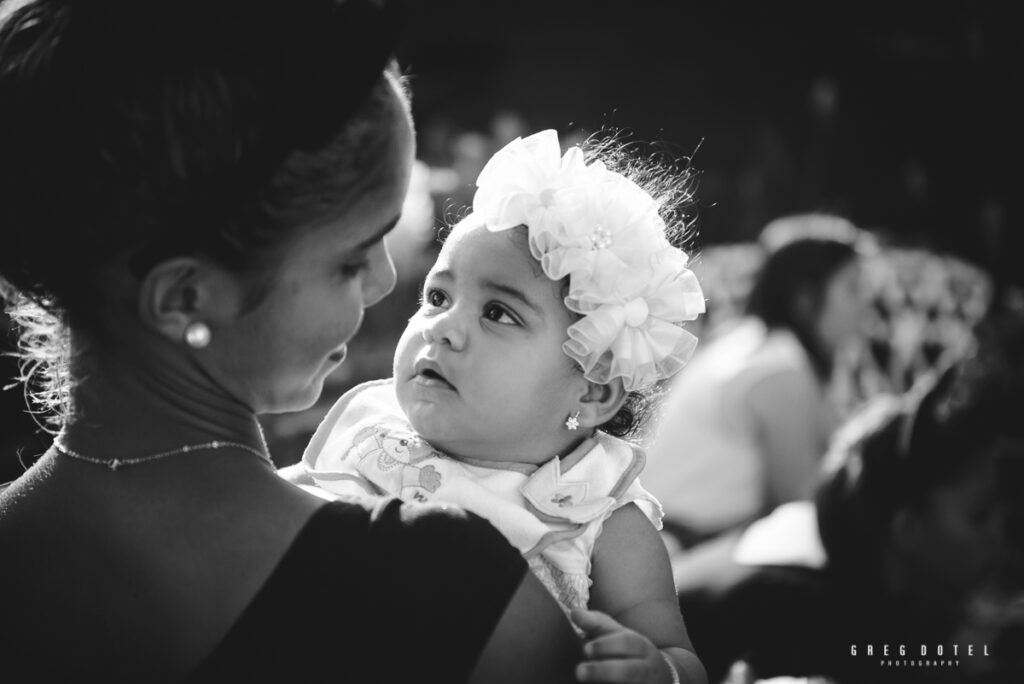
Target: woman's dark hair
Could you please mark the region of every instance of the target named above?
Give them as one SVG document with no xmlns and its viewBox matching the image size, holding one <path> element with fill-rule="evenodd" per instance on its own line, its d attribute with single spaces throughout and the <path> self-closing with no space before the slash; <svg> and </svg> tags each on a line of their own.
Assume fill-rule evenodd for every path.
<svg viewBox="0 0 1024 684">
<path fill-rule="evenodd" d="M 796 237 L 769 251 L 755 279 L 747 305 L 747 313 L 759 318 L 770 328 L 778 328 L 791 331 L 806 350 L 817 373 L 824 378 L 831 373 L 832 359 L 816 331 L 817 318 L 828 283 L 841 270 L 856 259 L 858 252 L 853 241 L 837 236 Z M 805 310 L 808 297 L 814 305 L 813 313 Z M 821 217 L 830 222 L 835 217 Z M 799 220 L 805 217 L 793 217 Z"/>
<path fill-rule="evenodd" d="M 823 478 L 815 497 L 820 535 L 832 572 L 844 577 L 861 577 L 866 584 L 878 576 L 891 522 L 899 510 L 920 508 L 935 488 L 954 481 L 967 470 L 973 458 L 972 450 L 942 447 L 932 454 L 924 450 L 924 435 L 935 427 L 928 410 L 935 400 L 927 397 L 920 402 L 888 396 L 878 398 L 850 421 L 837 436 L 826 461 Z"/>
<path fill-rule="evenodd" d="M 1024 394 L 1021 359 L 1024 346 L 1024 319 L 1019 315 L 992 323 L 981 330 L 977 352 L 940 375 L 937 381 L 926 380 L 905 398 L 881 397 L 867 407 L 838 433 L 826 462 L 823 479 L 816 493 L 819 530 L 833 572 L 862 582 L 877 575 L 890 523 L 899 510 L 924 507 L 932 491 L 956 482 L 992 455 L 995 446 L 1005 437 L 1019 438 L 1024 430 L 1020 424 Z"/>
<path fill-rule="evenodd" d="M 37 0 L 6 5 L 0 12 L 0 221 L 7 244 L 0 252 L 0 292 L 27 333 L 23 341 L 44 365 L 61 355 L 53 345 L 67 343 L 66 326 L 95 335 L 105 333 L 96 316 L 104 291 L 103 278 L 112 268 L 123 267 L 139 278 L 161 259 L 199 253 L 259 283 L 272 273 L 283 243 L 294 236 L 295 230 L 339 211 L 360 189 L 378 180 L 391 132 L 394 78 L 385 68 L 398 36 L 401 16 L 395 4 L 361 0 L 307 0 L 285 4 L 231 0 L 91 0 Z"/>
</svg>

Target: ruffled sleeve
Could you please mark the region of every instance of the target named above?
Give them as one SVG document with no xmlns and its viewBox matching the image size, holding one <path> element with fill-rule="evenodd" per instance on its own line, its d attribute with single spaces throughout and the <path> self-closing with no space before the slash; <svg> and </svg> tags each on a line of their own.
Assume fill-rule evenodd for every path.
<svg viewBox="0 0 1024 684">
<path fill-rule="evenodd" d="M 560 459 L 553 459 L 536 471 L 521 487 L 521 492 L 529 506 L 538 517 L 545 521 L 584 524 L 602 520 L 626 503 L 636 503 L 657 529 L 661 529 L 663 513 L 659 501 L 640 485 L 638 478 L 645 464 L 645 456 L 641 448 L 600 432 L 577 447 L 586 453 L 563 474 Z M 576 451 L 563 459 L 571 462 Z"/>
</svg>

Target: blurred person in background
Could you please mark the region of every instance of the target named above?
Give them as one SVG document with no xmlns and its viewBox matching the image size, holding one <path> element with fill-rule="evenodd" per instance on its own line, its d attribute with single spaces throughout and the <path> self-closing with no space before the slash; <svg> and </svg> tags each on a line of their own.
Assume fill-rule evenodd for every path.
<svg viewBox="0 0 1024 684">
<path fill-rule="evenodd" d="M 1019 644 L 1011 646 L 1012 634 L 1020 635 L 1022 619 L 1008 620 L 982 640 L 983 629 L 969 629 L 980 598 L 998 592 L 1000 605 L 1022 597 L 1021 585 L 997 584 L 1006 568 L 1005 507 L 997 482 L 1008 459 L 1024 459 L 1021 443 L 1022 379 L 1019 348 L 1024 348 L 1024 317 L 989 328 L 976 353 L 935 379 L 926 378 L 903 398 L 883 394 L 868 404 L 837 433 L 813 501 L 788 504 L 750 528 L 736 546 L 734 557 L 744 567 L 743 576 L 728 588 L 692 587 L 679 596 L 696 646 L 700 650 L 712 681 L 720 681 L 734 661 L 742 659 L 757 677 L 824 675 L 842 684 L 885 682 L 1005 682 L 1020 681 Z M 783 509 L 805 506 L 810 524 L 783 524 Z M 784 559 L 777 548 L 802 544 L 809 551 Z M 921 666 L 919 661 L 959 660 L 957 667 Z M 904 661 L 897 666 L 879 664 L 883 660 Z"/>
<path fill-rule="evenodd" d="M 810 497 L 820 461 L 839 417 L 828 399 L 828 387 L 836 353 L 842 344 L 858 332 L 863 306 L 858 244 L 862 234 L 846 220 L 829 215 L 804 215 L 779 219 L 766 227 L 761 235 L 768 254 L 754 282 L 745 317 L 713 339 L 671 384 L 650 448 L 645 483 L 664 505 L 668 543 L 688 548 L 749 523 L 785 502 Z"/>
</svg>

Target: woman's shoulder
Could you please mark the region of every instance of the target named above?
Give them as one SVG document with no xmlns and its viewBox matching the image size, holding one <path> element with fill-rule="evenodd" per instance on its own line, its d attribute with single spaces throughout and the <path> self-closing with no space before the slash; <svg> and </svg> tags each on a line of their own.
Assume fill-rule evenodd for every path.
<svg viewBox="0 0 1024 684">
<path fill-rule="evenodd" d="M 783 393 L 787 396 L 801 397 L 805 401 L 820 402 L 822 385 L 815 372 L 807 353 L 793 333 L 787 330 L 776 329 L 769 332 L 763 344 L 756 352 L 750 356 L 742 371 L 737 374 L 735 386 L 744 396 L 759 392 L 770 397 L 776 397 Z"/>
<path fill-rule="evenodd" d="M 455 506 L 406 503 L 394 497 L 382 498 L 342 497 L 321 505 L 298 533 L 252 603 L 257 604 L 268 595 L 319 588 L 329 592 L 332 585 L 354 583 L 368 588 L 389 583 L 396 586 L 415 581 L 416 576 L 437 581 L 447 581 L 439 569 L 449 565 L 484 568 L 497 577 L 503 570 L 513 578 L 521 574 L 522 564 L 518 554 L 486 520 Z M 412 559 L 430 560 L 430 568 L 416 567 Z M 446 574 L 451 578 L 459 573 Z"/>
<path fill-rule="evenodd" d="M 464 681 L 493 628 L 525 575 L 526 565 L 517 552 L 485 520 L 455 507 L 403 503 L 395 498 L 374 500 L 352 498 L 325 503 L 310 519 L 259 594 L 195 676 L 195 681 L 218 681 L 250 672 L 263 682 L 276 673 L 289 679 L 310 676 L 338 677 L 342 670 L 355 681 L 380 679 L 380 668 L 396 669 L 389 681 L 416 677 L 434 681 Z M 400 663 L 393 661 L 393 643 L 388 635 L 399 621 L 409 638 L 401 638 L 405 654 Z M 302 663 L 279 655 L 303 653 Z M 445 658 L 435 657 L 445 643 Z M 282 632 L 281 625 L 295 625 L 293 630 Z"/>
<path fill-rule="evenodd" d="M 297 535 L 267 583 L 280 583 L 282 575 L 293 577 L 307 585 L 327 576 L 338 577 L 340 572 L 361 582 L 377 582 L 384 574 L 391 575 L 413 569 L 406 561 L 411 558 L 431 558 L 435 566 L 457 564 L 463 567 L 491 565 L 490 572 L 499 573 L 502 569 L 517 577 L 524 566 L 518 553 L 487 520 L 457 506 L 438 504 L 407 503 L 395 497 L 370 497 L 343 496 L 319 507 Z M 433 569 L 416 569 L 429 576 Z"/>
<path fill-rule="evenodd" d="M 464 548 L 467 543 L 490 543 L 499 548 L 504 547 L 503 538 L 485 519 L 458 506 L 443 504 L 405 502 L 395 497 L 344 497 L 323 505 L 312 517 L 296 541 L 295 546 L 311 543 L 328 543 L 340 532 L 348 533 L 346 547 L 354 543 L 382 544 L 411 544 L 426 547 L 450 547 L 451 552 Z"/>
<path fill-rule="evenodd" d="M 748 318 L 717 334 L 703 350 L 696 353 L 691 363 L 674 384 L 673 393 L 681 392 L 693 399 L 712 393 L 722 393 L 728 402 L 733 395 L 741 396 L 761 380 L 780 374 L 795 373 L 806 376 L 813 372 L 802 346 L 789 331 L 769 329 L 758 319 Z"/>
<path fill-rule="evenodd" d="M 777 371 L 784 372 L 794 371 L 803 374 L 813 374 L 813 367 L 807 352 L 802 344 L 791 330 L 780 328 L 773 328 L 767 331 L 762 344 L 750 360 L 750 366 L 763 368 L 767 372 Z"/>
</svg>

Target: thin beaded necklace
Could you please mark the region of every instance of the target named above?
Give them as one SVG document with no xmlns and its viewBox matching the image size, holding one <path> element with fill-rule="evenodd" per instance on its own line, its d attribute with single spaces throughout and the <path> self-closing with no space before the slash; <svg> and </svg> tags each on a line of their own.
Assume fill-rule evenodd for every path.
<svg viewBox="0 0 1024 684">
<path fill-rule="evenodd" d="M 62 436 L 58 435 L 53 444 L 56 450 L 60 453 L 75 459 L 90 463 L 105 466 L 114 472 L 122 467 L 158 460 L 180 454 L 186 454 L 194 451 L 207 450 L 214 450 L 226 448 L 237 448 L 256 455 L 272 467 L 274 467 L 264 440 L 264 448 L 261 450 L 246 444 L 237 442 L 216 440 L 207 442 L 188 445 L 174 449 L 139 457 L 127 459 L 99 459 L 81 454 L 67 447 L 63 442 Z"/>
</svg>

